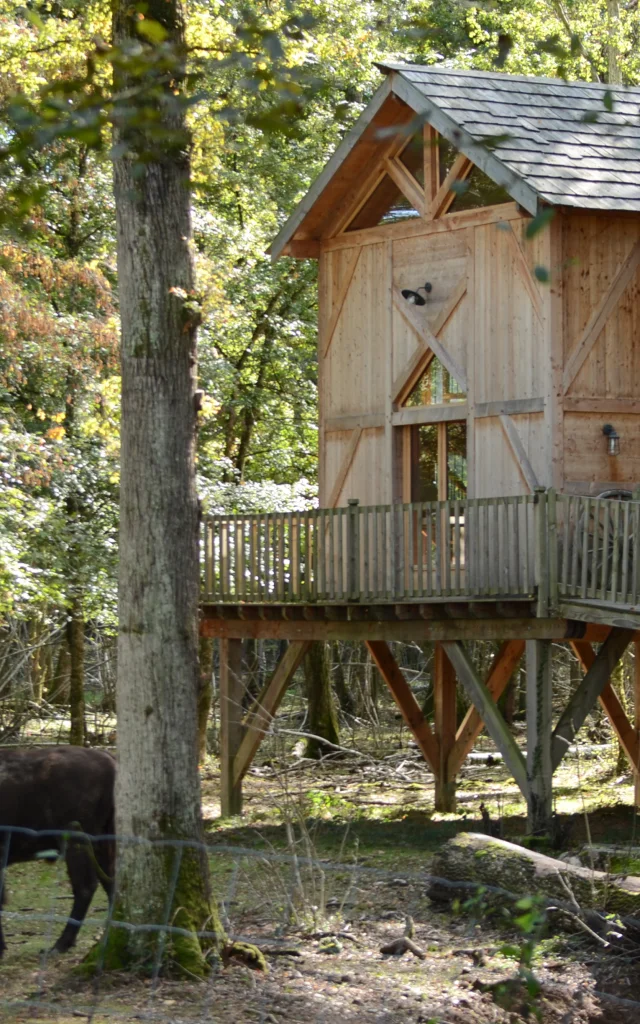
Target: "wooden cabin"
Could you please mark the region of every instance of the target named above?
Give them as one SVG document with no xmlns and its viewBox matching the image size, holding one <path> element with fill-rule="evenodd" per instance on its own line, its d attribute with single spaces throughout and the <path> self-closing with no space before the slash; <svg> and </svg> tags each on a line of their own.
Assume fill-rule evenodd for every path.
<svg viewBox="0 0 640 1024">
<path fill-rule="evenodd" d="M 640 90 L 624 91 L 607 112 L 604 86 L 430 67 L 390 65 L 383 85 L 275 240 L 272 254 L 313 257 L 319 260 L 320 505 L 332 508 L 356 497 L 363 504 L 517 495 L 541 485 L 561 492 L 596 495 L 612 488 L 632 491 L 640 479 L 640 127 L 635 123 Z M 608 424 L 619 434 L 619 455 L 609 455 Z"/>
<path fill-rule="evenodd" d="M 528 802 L 532 828 L 549 823 L 552 773 L 596 700 L 600 699 L 637 773 L 640 718 L 630 723 L 608 679 L 640 626 L 640 466 L 640 128 L 636 124 L 640 88 L 609 91 L 605 85 L 408 65 L 386 65 L 385 81 L 272 244 L 272 255 L 319 260 L 319 509 L 298 514 L 208 517 L 205 526 L 204 632 L 224 640 L 222 678 L 227 710 L 223 760 L 225 809 L 238 809 L 243 775 L 309 642 L 338 638 L 365 640 L 436 777 L 436 801 L 443 810 L 455 806 L 455 774 L 483 725 L 491 733 Z M 244 722 L 232 718 L 238 701 L 238 643 L 245 636 L 276 636 L 291 640 L 287 653 L 259 702 Z M 425 722 L 387 644 L 391 640 L 436 641 L 435 727 Z M 527 646 L 529 712 L 526 762 L 503 723 L 495 703 Z M 587 673 L 553 730 L 551 715 L 551 640 L 571 642 Z M 479 679 L 463 645 L 467 639 L 499 639 L 503 644 L 486 681 Z M 455 723 L 455 681 L 463 685 L 474 706 L 462 724 Z"/>
</svg>

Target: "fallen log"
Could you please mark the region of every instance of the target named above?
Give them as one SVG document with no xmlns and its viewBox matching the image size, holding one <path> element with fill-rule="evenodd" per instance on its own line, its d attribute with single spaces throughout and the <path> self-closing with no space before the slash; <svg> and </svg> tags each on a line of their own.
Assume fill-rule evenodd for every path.
<svg viewBox="0 0 640 1024">
<path fill-rule="evenodd" d="M 511 843 L 479 833 L 461 833 L 445 843 L 432 862 L 431 873 L 432 877 L 427 895 L 435 901 L 451 901 L 465 891 L 469 897 L 472 893 L 463 884 L 458 887 L 447 883 L 474 883 L 497 889 L 503 894 L 513 894 L 516 898 L 541 894 L 574 912 L 593 910 L 626 918 L 639 916 L 634 925 L 640 929 L 640 877 L 615 875 L 572 865 Z"/>
</svg>

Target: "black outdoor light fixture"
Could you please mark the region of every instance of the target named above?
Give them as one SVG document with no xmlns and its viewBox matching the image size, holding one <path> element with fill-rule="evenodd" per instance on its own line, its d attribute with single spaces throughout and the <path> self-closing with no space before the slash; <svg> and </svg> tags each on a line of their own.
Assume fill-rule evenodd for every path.
<svg viewBox="0 0 640 1024">
<path fill-rule="evenodd" d="M 427 300 L 427 299 L 418 293 L 423 290 L 428 295 L 432 290 L 432 283 L 426 282 L 424 286 L 420 286 L 417 290 L 403 289 L 401 292 L 403 298 L 412 305 L 421 306 L 425 305 Z"/>
<path fill-rule="evenodd" d="M 607 451 L 609 456 L 617 456 L 620 452 L 620 437 L 613 426 L 610 424 L 605 424 L 602 429 L 602 433 L 607 437 Z"/>
</svg>

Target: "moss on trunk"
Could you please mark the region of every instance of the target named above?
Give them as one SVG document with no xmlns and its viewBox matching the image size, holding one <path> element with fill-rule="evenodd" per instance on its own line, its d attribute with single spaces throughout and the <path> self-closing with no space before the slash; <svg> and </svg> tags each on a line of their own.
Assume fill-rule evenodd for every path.
<svg viewBox="0 0 640 1024">
<path fill-rule="evenodd" d="M 226 944 L 226 937 L 207 884 L 208 870 L 205 850 L 176 843 L 176 845 L 137 845 L 128 847 L 120 863 L 125 869 L 125 883 L 117 896 L 112 915 L 102 940 L 93 948 L 85 959 L 83 969 L 89 973 L 99 970 L 132 970 L 141 975 L 149 975 L 158 972 L 165 976 L 201 978 L 208 974 L 212 963 L 219 959 Z M 153 920 L 138 920 L 136 893 L 131 889 L 131 882 L 139 871 L 157 876 L 159 897 Z"/>
</svg>

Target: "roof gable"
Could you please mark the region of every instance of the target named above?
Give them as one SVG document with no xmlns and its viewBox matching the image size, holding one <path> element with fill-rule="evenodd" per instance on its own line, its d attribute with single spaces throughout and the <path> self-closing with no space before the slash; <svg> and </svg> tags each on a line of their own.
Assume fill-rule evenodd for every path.
<svg viewBox="0 0 640 1024">
<path fill-rule="evenodd" d="M 610 89 L 607 85 L 512 75 L 496 72 L 461 71 L 434 66 L 390 64 L 379 66 L 389 75 L 272 244 L 270 251 L 275 259 L 286 249 L 295 254 L 295 239 L 307 240 L 302 252 L 310 254 L 309 240 L 326 234 L 326 211 L 347 202 L 354 182 L 385 144 L 385 129 L 408 122 L 418 114 L 533 215 L 539 203 L 599 210 L 640 211 L 640 88 Z M 611 111 L 605 108 L 606 93 L 612 97 Z"/>
</svg>

